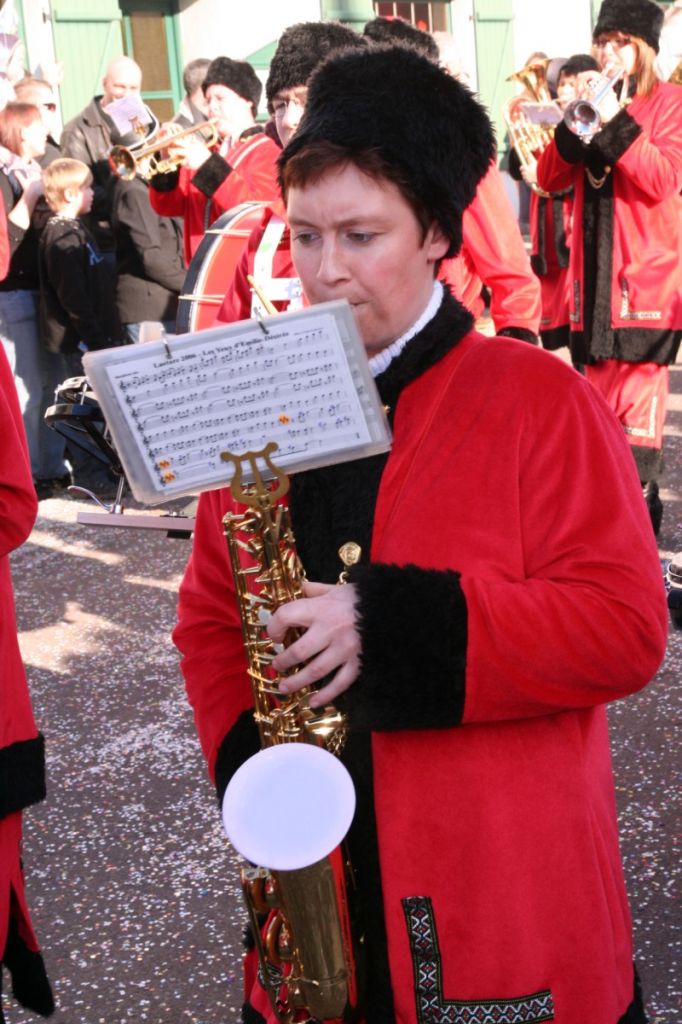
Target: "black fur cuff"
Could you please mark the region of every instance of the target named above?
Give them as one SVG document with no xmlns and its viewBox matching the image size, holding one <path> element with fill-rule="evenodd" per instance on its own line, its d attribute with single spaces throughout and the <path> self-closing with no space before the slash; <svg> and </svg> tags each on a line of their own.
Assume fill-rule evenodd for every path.
<svg viewBox="0 0 682 1024">
<path fill-rule="evenodd" d="M 358 625 L 362 642 L 362 675 L 347 694 L 350 727 L 375 731 L 456 727 L 461 721 L 464 704 L 467 631 L 467 610 L 458 572 L 425 569 L 412 565 L 402 567 L 377 563 L 354 567 L 348 574 L 358 593 Z"/>
<path fill-rule="evenodd" d="M 240 765 L 260 749 L 260 741 L 258 729 L 252 711 L 244 711 L 222 741 L 216 758 L 215 771 L 216 789 L 218 801 L 222 805 L 222 800 L 229 781 Z"/>
<path fill-rule="evenodd" d="M 212 197 L 232 171 L 232 168 L 226 160 L 216 153 L 212 153 L 210 157 L 198 169 L 192 178 L 192 183 L 208 198 Z"/>
<path fill-rule="evenodd" d="M 46 794 L 44 737 L 40 734 L 33 739 L 16 742 L 7 747 L 0 749 L 0 819 L 43 800 Z"/>
<path fill-rule="evenodd" d="M 535 345 L 539 345 L 539 339 L 537 335 L 529 329 L 514 326 L 510 326 L 502 329 L 498 332 L 498 336 L 513 338 Z"/>
<path fill-rule="evenodd" d="M 165 173 L 160 173 L 152 176 L 149 180 L 152 188 L 159 192 L 168 192 L 172 191 L 177 187 L 179 179 L 179 169 Z"/>
<path fill-rule="evenodd" d="M 558 124 L 554 135 L 554 139 L 560 156 L 568 163 L 577 163 L 581 162 L 585 159 L 586 151 L 586 146 L 578 137 L 575 133 L 571 132 L 563 121 Z"/>
<path fill-rule="evenodd" d="M 642 128 L 629 114 L 626 109 L 622 109 L 604 127 L 594 138 L 591 145 L 601 156 L 606 165 L 613 166 L 641 133 Z"/>
</svg>

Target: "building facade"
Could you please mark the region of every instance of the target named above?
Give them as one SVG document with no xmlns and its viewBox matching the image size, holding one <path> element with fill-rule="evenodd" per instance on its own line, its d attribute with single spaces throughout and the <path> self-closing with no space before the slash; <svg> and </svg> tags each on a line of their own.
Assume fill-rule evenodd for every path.
<svg viewBox="0 0 682 1024">
<path fill-rule="evenodd" d="M 297 21 L 338 19 L 360 28 L 373 15 L 399 16 L 427 30 L 446 30 L 456 39 L 462 69 L 497 122 L 499 139 L 505 137 L 500 115 L 502 104 L 518 87 L 506 79 L 525 64 L 529 55 L 539 50 L 554 58 L 588 50 L 600 0 L 573 0 L 569 7 L 561 0 L 426 0 L 422 2 L 392 2 L 385 0 L 252 0 L 248 5 L 234 0 L 3 0 L 15 3 L 30 70 L 39 74 L 42 67 L 60 60 L 64 70 L 59 100 L 62 120 L 67 121 L 101 91 L 102 74 L 111 57 L 124 53 L 133 57 L 143 68 L 143 97 L 162 120 L 171 117 L 182 97 L 182 68 L 190 59 L 222 55 L 249 60 L 264 79 L 277 40 L 283 29 Z"/>
</svg>

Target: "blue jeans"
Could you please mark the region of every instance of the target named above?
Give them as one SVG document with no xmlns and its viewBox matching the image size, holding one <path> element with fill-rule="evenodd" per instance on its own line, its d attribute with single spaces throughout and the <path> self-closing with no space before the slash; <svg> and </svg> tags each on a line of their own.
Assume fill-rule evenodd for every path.
<svg viewBox="0 0 682 1024">
<path fill-rule="evenodd" d="M 64 441 L 44 423 L 44 411 L 54 402 L 54 389 L 63 379 L 63 364 L 60 356 L 46 351 L 42 344 L 39 331 L 38 291 L 25 289 L 12 291 L 0 291 L 0 338 L 13 371 L 28 444 L 33 479 L 49 479 L 63 476 L 68 472 L 64 459 Z"/>
</svg>

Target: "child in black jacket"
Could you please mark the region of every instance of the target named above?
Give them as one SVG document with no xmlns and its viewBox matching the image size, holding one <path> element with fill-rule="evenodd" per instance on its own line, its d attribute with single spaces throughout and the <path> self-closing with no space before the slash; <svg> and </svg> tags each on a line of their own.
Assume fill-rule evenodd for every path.
<svg viewBox="0 0 682 1024">
<path fill-rule="evenodd" d="M 74 159 L 61 158 L 52 162 L 43 172 L 44 193 L 52 213 L 41 235 L 39 247 L 40 299 L 40 320 L 42 340 L 47 349 L 63 356 L 65 377 L 81 376 L 83 372 L 81 357 L 84 351 L 118 345 L 123 341 L 123 330 L 116 310 L 114 277 L 111 267 L 102 256 L 94 240 L 80 218 L 89 211 L 93 200 L 92 175 L 86 164 Z M 75 483 L 93 490 L 102 495 L 102 490 L 111 490 L 112 482 L 103 464 L 96 455 L 85 457 L 83 451 L 70 445 L 68 451 Z"/>
</svg>

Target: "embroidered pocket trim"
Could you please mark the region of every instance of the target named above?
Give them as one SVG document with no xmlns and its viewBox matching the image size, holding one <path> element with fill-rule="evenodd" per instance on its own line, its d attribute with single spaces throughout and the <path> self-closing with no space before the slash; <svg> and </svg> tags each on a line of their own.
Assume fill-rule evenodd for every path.
<svg viewBox="0 0 682 1024">
<path fill-rule="evenodd" d="M 431 899 L 427 897 L 410 897 L 402 900 L 412 955 L 413 963 L 418 1024 L 537 1024 L 555 1019 L 552 996 L 549 990 L 509 999 L 492 999 L 457 1001 L 443 999 L 441 961 L 435 921 Z"/>
</svg>

